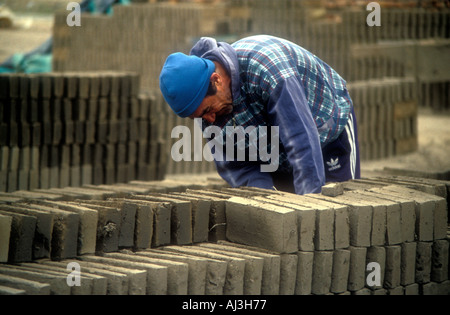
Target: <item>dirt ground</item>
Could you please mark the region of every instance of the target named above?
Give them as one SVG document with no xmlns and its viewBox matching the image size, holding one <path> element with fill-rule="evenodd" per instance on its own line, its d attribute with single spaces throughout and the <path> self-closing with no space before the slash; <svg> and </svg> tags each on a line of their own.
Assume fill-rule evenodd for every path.
<svg viewBox="0 0 450 315">
<path fill-rule="evenodd" d="M 421 109 L 418 116 L 419 146 L 417 151 L 409 154 L 373 161 L 363 161 L 361 166 L 362 168 L 362 176 L 370 175 L 373 171 L 382 170 L 386 167 L 419 171 L 439 172 L 450 171 L 450 112 L 442 113 L 434 113 L 424 109 Z M 52 15 L 17 15 L 15 19 L 13 28 L 7 29 L 0 29 L 0 62 L 4 61 L 14 53 L 25 53 L 39 46 L 52 35 L 52 31 L 53 19 Z"/>
</svg>

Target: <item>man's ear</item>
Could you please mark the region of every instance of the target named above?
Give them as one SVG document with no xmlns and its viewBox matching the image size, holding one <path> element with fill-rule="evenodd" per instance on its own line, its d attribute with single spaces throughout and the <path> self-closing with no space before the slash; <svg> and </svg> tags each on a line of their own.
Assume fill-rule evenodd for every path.
<svg viewBox="0 0 450 315">
<path fill-rule="evenodd" d="M 212 73 L 211 78 L 212 79 L 210 79 L 213 84 L 217 86 L 217 85 L 221 85 L 222 83 L 222 77 L 217 72 L 213 72 L 215 73 Z"/>
</svg>

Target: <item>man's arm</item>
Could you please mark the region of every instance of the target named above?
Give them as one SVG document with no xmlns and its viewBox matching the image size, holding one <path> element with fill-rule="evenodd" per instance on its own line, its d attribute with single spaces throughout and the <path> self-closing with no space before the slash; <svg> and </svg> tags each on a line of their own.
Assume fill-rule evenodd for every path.
<svg viewBox="0 0 450 315">
<path fill-rule="evenodd" d="M 296 77 L 293 76 L 279 81 L 275 89 L 273 89 L 270 95 L 267 107 L 270 121 L 273 126 L 279 126 L 280 139 L 285 149 L 290 163 L 293 169 L 295 191 L 297 194 L 320 193 L 322 187 L 325 183 L 325 173 L 319 135 L 309 106 L 304 91 L 303 87 L 298 81 Z"/>
<path fill-rule="evenodd" d="M 260 171 L 260 165 L 255 163 L 248 162 L 226 161 L 216 161 L 217 170 L 220 175 L 225 180 L 233 187 L 240 187 L 245 186 L 262 188 L 267 189 L 273 189 L 274 184 L 270 173 L 264 173 Z"/>
</svg>

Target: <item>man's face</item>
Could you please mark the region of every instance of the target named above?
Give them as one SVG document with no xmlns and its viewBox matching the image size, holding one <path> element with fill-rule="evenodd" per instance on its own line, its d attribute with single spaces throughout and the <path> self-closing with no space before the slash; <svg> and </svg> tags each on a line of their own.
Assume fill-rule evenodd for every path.
<svg viewBox="0 0 450 315">
<path fill-rule="evenodd" d="M 217 117 L 224 115 L 230 114 L 232 112 L 233 108 L 232 94 L 231 93 L 230 85 L 227 79 L 222 77 L 219 74 L 215 73 L 211 77 L 211 81 L 216 85 L 217 91 L 216 95 L 206 96 L 200 105 L 196 110 L 190 117 L 191 119 L 198 118 L 202 118 L 210 123 L 214 123 Z"/>
</svg>

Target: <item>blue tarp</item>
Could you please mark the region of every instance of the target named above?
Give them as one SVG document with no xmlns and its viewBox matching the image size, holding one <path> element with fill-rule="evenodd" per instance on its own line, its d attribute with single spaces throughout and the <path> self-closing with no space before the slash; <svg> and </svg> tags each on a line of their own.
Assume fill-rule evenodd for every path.
<svg viewBox="0 0 450 315">
<path fill-rule="evenodd" d="M 51 37 L 36 49 L 24 54 L 14 54 L 0 65 L 0 73 L 43 73 L 52 71 L 52 46 L 53 42 Z M 129 4 L 130 0 L 85 0 L 80 3 L 81 12 L 96 14 L 112 14 L 113 10 L 113 5 L 118 4 L 124 5 Z"/>
</svg>

